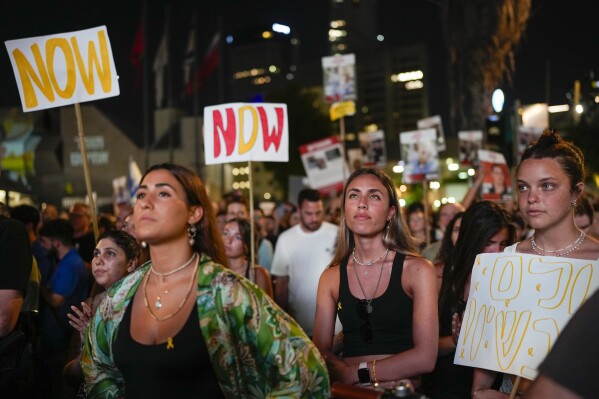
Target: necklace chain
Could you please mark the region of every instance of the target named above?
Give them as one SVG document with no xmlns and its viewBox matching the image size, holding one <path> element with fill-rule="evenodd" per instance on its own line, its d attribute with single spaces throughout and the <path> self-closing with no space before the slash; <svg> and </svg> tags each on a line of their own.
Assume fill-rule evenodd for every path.
<svg viewBox="0 0 599 399">
<path fill-rule="evenodd" d="M 354 262 L 362 266 L 371 266 L 383 259 L 385 257 L 386 257 L 389 251 L 389 249 L 386 249 L 386 250 L 383 255 L 382 255 L 378 258 L 375 260 L 368 262 L 364 262 L 364 263 L 358 260 L 355 255 L 355 246 L 352 252 L 352 255 Z"/>
<path fill-rule="evenodd" d="M 143 285 L 144 303 L 150 314 L 152 318 L 156 321 L 160 322 L 165 321 L 175 316 L 181 310 L 188 299 L 192 291 L 193 286 L 199 265 L 199 258 L 195 265 L 194 270 L 191 277 L 189 287 L 187 292 L 176 310 L 162 318 L 159 318 L 153 311 L 149 305 L 148 297 L 147 292 L 147 285 L 151 274 L 147 274 Z M 159 310 L 162 306 L 161 302 L 160 305 L 156 306 Z M 157 305 L 160 302 L 158 298 Z"/>
<path fill-rule="evenodd" d="M 188 261 L 181 266 L 174 270 L 164 273 L 160 273 L 155 270 L 153 265 L 151 265 L 150 271 L 154 274 L 158 276 L 163 278 L 174 274 L 184 269 L 188 266 L 190 265 L 197 255 L 197 254 L 198 253 L 194 252 Z"/>
<path fill-rule="evenodd" d="M 580 247 L 584 241 L 586 237 L 585 231 L 580 230 L 580 236 L 572 243 L 564 248 L 556 250 L 546 250 L 536 244 L 535 237 L 534 233 L 531 237 L 531 245 L 534 252 L 541 256 L 552 256 L 563 257 L 574 251 Z"/>
<path fill-rule="evenodd" d="M 382 277 L 384 266 L 385 261 L 389 251 L 388 248 L 385 252 L 384 257 L 376 286 L 372 296 L 369 300 L 367 297 L 365 291 L 363 287 L 356 269 L 356 260 L 354 256 L 354 270 L 359 286 L 366 301 L 367 305 L 366 310 L 368 314 L 372 313 L 372 307 L 371 303 L 375 296 L 379 286 Z M 354 250 L 355 252 L 355 247 Z"/>
</svg>

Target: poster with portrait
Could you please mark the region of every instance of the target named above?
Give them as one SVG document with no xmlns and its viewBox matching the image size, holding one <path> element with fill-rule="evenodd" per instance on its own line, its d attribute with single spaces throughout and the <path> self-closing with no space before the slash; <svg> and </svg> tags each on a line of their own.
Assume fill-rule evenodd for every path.
<svg viewBox="0 0 599 399">
<path fill-rule="evenodd" d="M 464 312 L 454 362 L 460 365 L 487 369 L 531 379 L 536 377 L 538 367 L 552 347 L 565 325 L 584 301 L 592 296 L 599 286 L 598 261 L 534 255 L 521 253 L 489 253 L 478 255 L 473 265 L 468 299 Z"/>
<path fill-rule="evenodd" d="M 459 149 L 459 161 L 461 165 L 478 167 L 480 163 L 478 157 L 478 150 L 483 148 L 483 132 L 480 130 L 474 130 L 470 131 L 458 131 Z"/>
<path fill-rule="evenodd" d="M 436 129 L 427 129 L 404 132 L 400 133 L 400 145 L 401 157 L 405 164 L 403 176 L 403 183 L 410 184 L 436 179 L 439 177 L 439 161 L 436 143 L 437 134 Z"/>
<path fill-rule="evenodd" d="M 364 167 L 364 154 L 362 148 L 350 148 L 352 149 L 347 149 L 346 153 L 347 155 L 350 172 L 352 173 L 361 168 Z"/>
<path fill-rule="evenodd" d="M 344 55 L 336 55 L 322 58 L 323 77 L 323 81 L 325 102 L 330 103 L 349 100 L 357 100 L 356 79 L 355 54 L 346 54 Z"/>
<path fill-rule="evenodd" d="M 334 186 L 339 186 L 342 188 L 346 178 L 349 176 L 348 168 L 343 158 L 343 148 L 336 135 L 328 138 L 327 138 L 300 146 L 299 150 L 301 159 L 311 188 L 320 190 Z"/>
<path fill-rule="evenodd" d="M 438 114 L 434 116 L 428 117 L 417 121 L 417 126 L 419 130 L 431 128 L 435 129 L 436 135 L 436 141 L 437 151 L 446 151 L 446 144 L 442 122 L 441 118 Z"/>
<path fill-rule="evenodd" d="M 518 146 L 518 160 L 522 155 L 526 149 L 531 143 L 539 138 L 543 131 L 543 128 L 535 127 L 519 126 L 517 134 L 518 136 L 517 140 Z"/>
<path fill-rule="evenodd" d="M 363 152 L 363 158 L 364 166 L 372 166 L 383 167 L 386 165 L 387 161 L 386 149 L 384 132 L 381 129 L 373 132 L 362 132 L 358 134 L 360 146 Z"/>
<path fill-rule="evenodd" d="M 481 188 L 482 199 L 500 202 L 513 202 L 513 191 L 510 173 L 504 155 L 498 152 L 486 150 L 478 150 L 478 156 L 482 170 L 485 176 Z"/>
</svg>

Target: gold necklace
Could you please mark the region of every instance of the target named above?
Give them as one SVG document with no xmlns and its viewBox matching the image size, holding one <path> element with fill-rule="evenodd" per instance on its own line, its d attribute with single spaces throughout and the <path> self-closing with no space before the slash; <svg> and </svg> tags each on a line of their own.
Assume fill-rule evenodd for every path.
<svg viewBox="0 0 599 399">
<path fill-rule="evenodd" d="M 199 258 L 194 268 L 187 293 L 175 311 L 160 319 L 157 315 L 155 315 L 149 304 L 147 293 L 147 284 L 149 280 L 150 275 L 148 273 L 146 276 L 143 287 L 144 301 L 145 306 L 148 310 L 152 318 L 156 321 L 160 322 L 165 321 L 173 317 L 181 310 L 188 299 L 192 291 L 193 286 L 199 265 Z M 163 306 L 160 302 L 160 306 L 156 306 L 158 310 Z"/>
<path fill-rule="evenodd" d="M 154 269 L 153 265 L 151 265 L 150 270 L 152 273 L 160 277 L 162 277 L 163 282 L 165 281 L 165 277 L 167 277 L 176 273 L 184 269 L 188 266 L 190 265 L 197 255 L 197 254 L 198 253 L 194 252 L 188 261 L 181 266 L 176 269 L 169 272 L 163 273 L 158 272 Z"/>
</svg>

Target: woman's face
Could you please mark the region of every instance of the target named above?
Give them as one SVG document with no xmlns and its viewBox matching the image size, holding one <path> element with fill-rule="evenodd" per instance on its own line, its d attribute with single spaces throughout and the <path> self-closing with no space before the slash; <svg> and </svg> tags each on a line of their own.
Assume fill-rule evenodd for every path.
<svg viewBox="0 0 599 399">
<path fill-rule="evenodd" d="M 123 277 L 129 272 L 133 270 L 135 263 L 127 261 L 124 250 L 117 245 L 111 238 L 103 238 L 98 243 L 94 252 L 94 256 L 92 260 L 92 273 L 97 283 L 101 285 L 106 290 Z"/>
<path fill-rule="evenodd" d="M 236 222 L 230 222 L 225 224 L 222 234 L 226 254 L 229 259 L 235 259 L 246 255 L 246 250 L 243 239 L 242 235 L 239 230 L 239 224 Z"/>
<path fill-rule="evenodd" d="M 504 227 L 498 232 L 492 236 L 482 249 L 482 253 L 497 253 L 502 252 L 508 244 L 509 236 L 508 227 Z"/>
<path fill-rule="evenodd" d="M 395 207 L 389 207 L 389 196 L 385 187 L 378 178 L 372 175 L 361 175 L 352 180 L 347 187 L 345 193 L 345 217 L 348 228 L 356 235 L 372 236 L 380 233 L 384 230 L 387 220 L 394 216 L 396 209 Z"/>
<path fill-rule="evenodd" d="M 199 206 L 192 207 L 188 206 L 186 195 L 182 186 L 168 170 L 158 169 L 147 174 L 137 192 L 137 202 L 135 206 L 134 216 L 136 237 L 140 240 L 152 245 L 179 239 L 187 241 L 187 227 L 198 222 L 203 214 L 203 208 Z"/>
<path fill-rule="evenodd" d="M 495 185 L 502 186 L 505 182 L 505 177 L 503 172 L 500 166 L 493 166 L 491 170 L 491 174 L 494 186 Z"/>
<path fill-rule="evenodd" d="M 577 195 L 571 192 L 571 183 L 569 178 L 565 173 L 557 160 L 550 158 L 542 158 L 540 159 L 526 159 L 520 165 L 517 176 L 518 203 L 523 217 L 532 228 L 539 229 L 550 227 L 558 224 L 566 219 L 572 219 L 572 202 L 576 200 Z M 583 183 L 578 183 L 578 188 L 581 192 L 584 187 Z"/>
<path fill-rule="evenodd" d="M 410 212 L 408 224 L 409 222 L 409 227 L 412 233 L 418 233 L 424 231 L 425 227 L 425 222 L 424 213 L 421 211 L 416 211 L 411 213 Z"/>
</svg>

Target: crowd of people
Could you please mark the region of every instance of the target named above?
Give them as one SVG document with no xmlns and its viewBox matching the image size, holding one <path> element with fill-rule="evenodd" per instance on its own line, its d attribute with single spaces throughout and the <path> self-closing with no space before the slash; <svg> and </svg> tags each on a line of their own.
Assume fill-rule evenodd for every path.
<svg viewBox="0 0 599 399">
<path fill-rule="evenodd" d="M 584 398 L 594 396 L 589 372 L 581 358 L 593 362 L 597 350 L 587 350 L 596 321 L 597 295 L 588 300 L 570 322 L 542 365 L 536 382 L 517 383 L 511 375 L 453 364 L 475 258 L 480 253 L 505 252 L 599 260 L 599 204 L 585 189 L 586 172 L 582 150 L 548 130 L 524 152 L 515 172 L 515 203 L 484 201 L 476 198 L 484 176 L 478 175 L 462 201 L 444 204 L 434 211 L 421 202 L 402 208 L 392 179 L 381 169 L 361 168 L 350 174 L 339 197 L 325 198 L 315 189 L 301 189 L 295 203 L 284 202 L 270 212 L 252 208 L 238 191 L 217 201 L 210 200 L 202 180 L 194 172 L 175 164 L 153 165 L 143 176 L 133 204 L 116 205 L 113 214 L 100 215 L 98 241 L 92 230 L 90 206 L 75 202 L 66 213 L 47 203 L 41 209 L 28 205 L 0 209 L 0 387 L 1 397 L 46 398 L 262 397 L 329 398 L 333 383 L 386 389 L 403 382 L 431 398 L 508 398 L 512 391 L 530 398 Z M 26 344 L 30 350 L 28 362 L 21 355 Z"/>
</svg>

